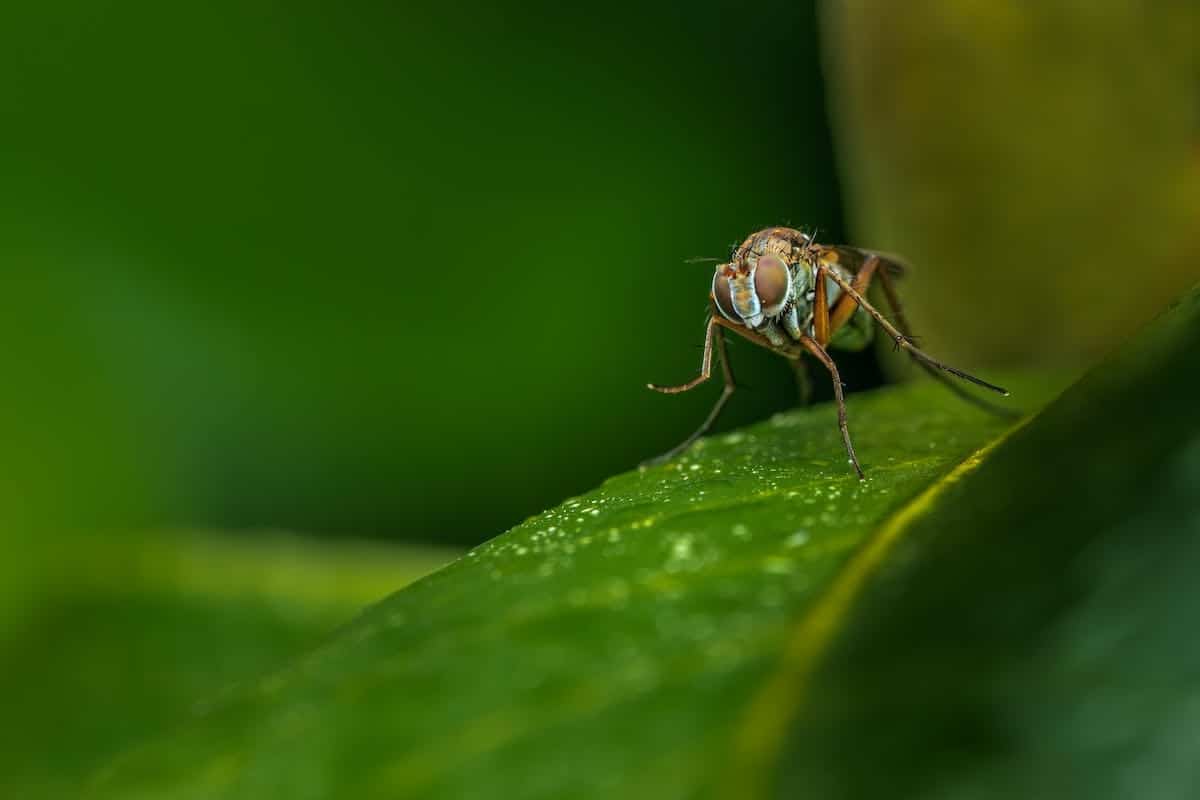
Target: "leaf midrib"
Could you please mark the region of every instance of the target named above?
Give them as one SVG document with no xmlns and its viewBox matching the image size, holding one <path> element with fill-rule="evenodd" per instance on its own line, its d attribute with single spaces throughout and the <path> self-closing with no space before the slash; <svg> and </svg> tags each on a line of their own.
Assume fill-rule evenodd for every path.
<svg viewBox="0 0 1200 800">
<path fill-rule="evenodd" d="M 748 703 L 732 738 L 732 765 L 722 778 L 718 796 L 734 798 L 759 798 L 767 796 L 771 771 L 785 745 L 787 729 L 798 716 L 806 700 L 810 681 L 820 660 L 847 619 L 864 587 L 917 519 L 930 513 L 941 495 L 980 466 L 988 455 L 1031 422 L 1036 415 L 1028 415 L 965 458 L 940 478 L 906 502 L 880 525 L 843 564 L 792 628 L 776 668 Z"/>
</svg>

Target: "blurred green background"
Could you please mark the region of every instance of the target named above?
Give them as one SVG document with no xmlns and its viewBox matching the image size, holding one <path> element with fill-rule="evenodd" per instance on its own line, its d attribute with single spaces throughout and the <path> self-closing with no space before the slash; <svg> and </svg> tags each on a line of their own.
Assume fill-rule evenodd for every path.
<svg viewBox="0 0 1200 800">
<path fill-rule="evenodd" d="M 1194 2 L 809 2 L 568 5 L 548 3 L 88 3 L 65 0 L 0 6 L 0 682 L 16 691 L 0 775 L 71 773 L 44 745 L 57 739 L 80 774 L 194 706 L 196 698 L 302 650 L 358 608 L 453 555 L 265 536 L 271 528 L 416 546 L 473 544 L 678 442 L 704 417 L 718 387 L 670 398 L 651 394 L 644 383 L 684 381 L 698 368 L 710 266 L 685 259 L 723 256 L 751 230 L 781 222 L 904 254 L 915 266 L 903 293 L 926 349 L 977 371 L 994 364 L 1087 366 L 1200 276 L 1200 12 Z M 792 376 L 780 359 L 735 341 L 740 390 L 721 425 L 730 428 L 794 404 Z M 882 381 L 875 353 L 838 357 L 851 391 Z M 225 530 L 216 545 L 156 531 Z M 145 685 L 149 698 L 121 718 L 122 693 Z"/>
<path fill-rule="evenodd" d="M 827 103 L 813 3 L 641 5 L 637 4 L 179 4 L 9 3 L 0 16 L 2 226 L 12 351 L 26 368 L 8 382 L 30 411 L 12 414 L 19 439 L 37 418 L 46 433 L 29 450 L 66 449 L 64 460 L 108 481 L 103 504 L 150 505 L 169 524 L 286 528 L 413 541 L 474 543 L 679 441 L 704 414 L 716 388 L 669 399 L 646 392 L 644 382 L 685 380 L 696 369 L 709 266 L 684 259 L 722 256 L 751 229 L 782 221 L 905 253 L 918 267 L 907 289 L 911 314 L 932 347 L 969 365 L 1096 355 L 1176 294 L 1195 272 L 1197 188 L 1194 11 L 1182 4 L 1151 13 L 1130 2 L 1024 10 L 1006 3 L 828 4 L 824 53 L 833 103 Z M 743 384 L 726 424 L 758 419 L 794 402 L 788 369 L 756 348 L 734 345 Z M 844 230 L 826 107 L 839 125 L 837 154 L 855 202 L 853 231 Z M 852 390 L 879 382 L 866 358 L 848 368 Z M 61 488 L 55 472 L 36 491 Z"/>
<path fill-rule="evenodd" d="M 102 460 L 119 456 L 154 476 L 152 487 L 114 480 L 110 492 L 134 491 L 170 523 L 238 528 L 267 526 L 408 540 L 475 543 L 670 446 L 702 419 L 714 392 L 669 399 L 647 392 L 645 382 L 686 380 L 697 369 L 710 264 L 684 264 L 690 256 L 722 256 L 752 228 L 788 221 L 841 236 L 839 203 L 826 121 L 813 6 L 781 2 L 759 9 L 770 23 L 743 44 L 729 35 L 745 18 L 735 3 L 647 7 L 634 3 L 565 7 L 560 4 L 128 4 L 10 4 L 0 16 L 0 70 L 6 84 L 0 167 L 7 266 L 42 295 L 7 300 L 32 314 L 34 355 L 49 327 L 65 351 L 39 354 L 21 388 L 35 407 L 59 391 L 64 372 L 90 371 L 90 384 L 71 389 L 66 415 L 94 414 L 92 430 L 119 429 L 120 444 L 93 443 Z M 729 424 L 753 420 L 795 401 L 787 367 L 744 346 L 738 363 L 748 387 L 730 412 Z"/>
</svg>

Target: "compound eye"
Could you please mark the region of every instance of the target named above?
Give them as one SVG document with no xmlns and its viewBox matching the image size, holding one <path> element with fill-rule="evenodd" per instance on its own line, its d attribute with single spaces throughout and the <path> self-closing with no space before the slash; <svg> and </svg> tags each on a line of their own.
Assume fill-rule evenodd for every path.
<svg viewBox="0 0 1200 800">
<path fill-rule="evenodd" d="M 790 272 L 783 260 L 776 256 L 768 255 L 760 258 L 757 263 L 754 275 L 754 284 L 757 295 L 765 313 L 770 314 L 777 312 L 783 305 L 787 299 L 791 280 Z"/>
<path fill-rule="evenodd" d="M 729 280 L 718 270 L 714 276 L 712 288 L 712 294 L 719 312 L 730 321 L 741 324 L 743 319 L 734 311 Z"/>
</svg>

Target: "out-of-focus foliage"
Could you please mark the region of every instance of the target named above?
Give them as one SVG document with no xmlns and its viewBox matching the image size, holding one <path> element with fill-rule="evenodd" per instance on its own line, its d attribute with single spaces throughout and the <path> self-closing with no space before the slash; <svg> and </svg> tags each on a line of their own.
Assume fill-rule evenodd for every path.
<svg viewBox="0 0 1200 800">
<path fill-rule="evenodd" d="M 101 541 L 99 531 L 132 527 L 148 519 L 148 499 L 156 493 L 152 465 L 139 459 L 143 433 L 125 407 L 90 342 L 81 337 L 77 328 L 59 326 L 60 316 L 80 311 L 58 294 L 54 282 L 36 271 L 6 264 L 0 267 L 0 458 L 0 661 L 6 635 L 37 609 L 44 595 L 76 568 L 91 567 L 96 548 L 125 552 L 125 536 L 108 534 Z M 7 235 L 0 215 L 0 242 Z"/>
<path fill-rule="evenodd" d="M 122 544 L 139 546 L 97 553 L 58 583 L 61 591 L 11 631 L 0 654 L 0 694 L 4 699 L 4 724 L 0 729 L 0 796 L 34 800 L 77 797 L 87 776 L 123 751 L 168 732 L 238 685 L 315 646 L 361 607 L 453 558 L 454 552 L 342 541 L 336 546 L 276 534 L 252 539 L 182 535 L 127 538 Z"/>
<path fill-rule="evenodd" d="M 938 387 L 926 383 L 854 398 L 851 411 L 871 481 L 857 482 L 840 459 L 832 407 L 814 408 L 706 442 L 674 465 L 623 475 L 524 524 L 382 602 L 308 656 L 232 694 L 185 729 L 131 753 L 98 777 L 97 797 L 254 798 L 265 792 L 333 798 L 763 797 L 778 783 L 781 797 L 927 797 L 935 787 L 954 797 L 1056 796 L 1179 796 L 1197 777 L 1191 745 L 1200 719 L 1190 694 L 1199 662 L 1190 626 L 1198 592 L 1188 570 L 1199 541 L 1200 427 L 1192 401 L 1200 369 L 1199 292 L 1015 432 L 965 406 Z M 1170 396 L 1153 415 L 1141 413 L 1144 393 Z M 1169 392 L 1183 374 L 1189 393 Z"/>
<path fill-rule="evenodd" d="M 910 282 L 911 315 L 918 330 L 949 354 L 1012 360 L 1071 359 L 1104 352 L 1196 279 L 1200 268 L 1200 3 L 1129 0 L 1008 2 L 834 0 L 824 3 L 824 47 L 833 117 L 856 239 L 906 254 L 916 266 Z"/>
<path fill-rule="evenodd" d="M 679 8 L 618 1 L 601 7 L 555 3 L 96 3 L 6 3 L 0 13 L 0 253 L 6 278 L 34 276 L 47 290 L 34 301 L 3 291 L 0 311 L 31 302 L 23 324 L 37 383 L 20 391 L 54 405 L 69 425 L 46 435 L 35 451 L 55 444 L 90 455 L 96 432 L 70 427 L 114 407 L 132 434 L 98 453 L 147 465 L 158 480 L 153 499 L 170 521 L 224 527 L 273 526 L 414 539 L 469 539 L 504 527 L 675 443 L 704 412 L 711 395 L 665 399 L 645 391 L 645 382 L 687 375 L 697 364 L 711 266 L 683 262 L 693 256 L 722 256 L 751 229 L 787 220 L 837 233 L 839 216 L 811 3 L 773 2 L 763 6 L 752 59 L 729 45 L 745 14 L 735 5 L 713 0 Z M 748 390 L 731 409 L 730 424 L 764 416 L 793 402 L 792 379 L 784 366 L 758 354 L 740 360 Z M 41 341 L 49 336 L 87 355 L 97 385 L 77 385 L 76 365 Z M 7 450 L 1 455 L 17 471 L 26 466 Z"/>
</svg>

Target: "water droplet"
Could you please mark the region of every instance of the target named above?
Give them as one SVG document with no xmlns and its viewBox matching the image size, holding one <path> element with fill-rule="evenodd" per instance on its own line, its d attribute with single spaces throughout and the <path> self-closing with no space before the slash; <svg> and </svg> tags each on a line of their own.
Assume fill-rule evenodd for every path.
<svg viewBox="0 0 1200 800">
<path fill-rule="evenodd" d="M 675 539 L 671 546 L 664 569 L 669 572 L 677 572 L 688 568 L 694 565 L 693 538 L 691 534 L 685 534 Z"/>
<path fill-rule="evenodd" d="M 750 537 L 750 529 L 744 524 L 738 523 L 732 526 L 732 535 L 740 539 L 746 539 Z"/>
<path fill-rule="evenodd" d="M 674 542 L 671 554 L 673 559 L 686 559 L 691 557 L 692 553 L 692 540 L 690 536 L 685 535 Z"/>
<path fill-rule="evenodd" d="M 785 544 L 790 547 L 800 547 L 806 544 L 809 540 L 809 535 L 807 531 L 801 530 L 794 533 L 785 540 Z"/>
</svg>

